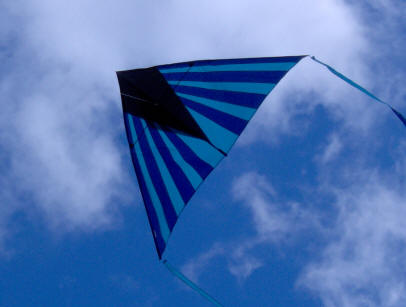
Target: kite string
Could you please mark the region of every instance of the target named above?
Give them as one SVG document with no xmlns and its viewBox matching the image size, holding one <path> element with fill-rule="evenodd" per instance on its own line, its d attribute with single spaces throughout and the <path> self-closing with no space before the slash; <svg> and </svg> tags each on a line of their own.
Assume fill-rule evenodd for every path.
<svg viewBox="0 0 406 307">
<path fill-rule="evenodd" d="M 327 64 L 320 61 L 313 56 L 310 56 L 311 59 L 316 62 L 323 66 L 324 66 L 331 72 L 338 77 L 367 95 L 377 101 L 385 105 L 392 110 L 393 113 L 398 117 L 405 127 L 406 127 L 406 119 L 400 112 L 395 109 L 389 104 L 376 96 L 358 84 L 345 76 Z"/>
<path fill-rule="evenodd" d="M 219 307 L 223 307 L 223 305 L 219 303 L 219 302 L 206 292 L 194 283 L 173 266 L 165 259 L 162 262 L 169 271 L 183 282 L 202 296 L 210 302 Z"/>
</svg>

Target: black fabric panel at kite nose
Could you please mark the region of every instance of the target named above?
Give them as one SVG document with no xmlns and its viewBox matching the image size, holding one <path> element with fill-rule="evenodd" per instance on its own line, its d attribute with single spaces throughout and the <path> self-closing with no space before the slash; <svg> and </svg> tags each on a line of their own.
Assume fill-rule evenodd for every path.
<svg viewBox="0 0 406 307">
<path fill-rule="evenodd" d="M 170 127 L 183 132 L 189 135 L 203 139 L 208 140 L 206 136 L 203 132 L 164 78 L 156 68 L 152 67 L 151 68 L 122 71 L 117 72 L 124 112 L 126 112 L 144 119 L 155 122 L 162 126 Z"/>
</svg>

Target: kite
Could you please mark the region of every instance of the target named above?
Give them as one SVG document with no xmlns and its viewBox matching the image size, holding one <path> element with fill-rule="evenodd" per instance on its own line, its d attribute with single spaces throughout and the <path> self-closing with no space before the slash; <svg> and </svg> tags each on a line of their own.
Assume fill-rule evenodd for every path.
<svg viewBox="0 0 406 307">
<path fill-rule="evenodd" d="M 126 133 L 135 170 L 159 259 L 161 259 L 173 229 L 181 213 L 202 182 L 228 153 L 263 101 L 290 69 L 306 56 L 287 56 L 281 57 L 247 58 L 192 61 L 117 72 L 120 89 Z M 311 57 L 315 61 L 324 66 L 335 75 L 379 102 L 386 104 L 406 127 L 406 119 L 391 106 L 323 62 Z M 170 265 L 165 259 L 163 262 L 171 272 L 215 304 L 221 305 Z"/>
</svg>

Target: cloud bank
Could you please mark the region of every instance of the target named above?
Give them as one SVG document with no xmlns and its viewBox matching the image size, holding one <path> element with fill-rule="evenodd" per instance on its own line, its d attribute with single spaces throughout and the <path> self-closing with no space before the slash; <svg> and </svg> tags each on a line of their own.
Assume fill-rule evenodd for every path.
<svg viewBox="0 0 406 307">
<path fill-rule="evenodd" d="M 367 44 L 362 35 L 362 28 L 349 6 L 337 1 L 311 1 L 309 14 L 301 14 L 304 5 L 299 1 L 271 4 L 267 1 L 244 2 L 226 1 L 219 3 L 212 1 L 197 3 L 186 1 L 152 3 L 128 1 L 117 3 L 98 3 L 88 0 L 74 3 L 65 3 L 58 1 L 15 1 L 1 4 L 1 61 L 6 63 L 1 75 L 0 88 L 5 110 L 2 115 L 1 146 L 4 150 L 4 170 L 2 180 L 19 194 L 29 194 L 30 206 L 43 212 L 48 222 L 60 229 L 93 228 L 110 224 L 115 206 L 111 201 L 126 202 L 121 196 L 127 188 L 128 164 L 122 159 L 128 159 L 125 147 L 115 70 L 172 62 L 203 58 L 305 54 L 317 54 L 363 78 L 364 65 L 359 58 L 365 53 Z M 282 104 L 283 98 L 318 90 L 316 84 L 325 88 L 317 93 L 329 93 L 326 97 L 338 91 L 333 83 L 316 69 L 305 63 L 281 84 L 271 104 L 266 103 L 251 130 L 244 136 L 247 142 L 255 138 L 253 131 L 274 131 L 275 135 L 289 129 L 290 118 L 297 112 L 296 103 Z M 10 208 L 25 207 L 17 196 L 11 201 L 4 196 L 2 201 Z M 334 56 L 340 48 L 340 57 Z M 287 88 L 288 83 L 294 87 Z M 304 109 L 312 108 L 311 104 Z"/>
<path fill-rule="evenodd" d="M 0 58 L 2 65 L 0 84 L 3 111 L 0 115 L 1 182 L 0 247 L 17 230 L 10 225 L 14 215 L 19 212 L 29 215 L 34 211 L 52 229 L 58 232 L 99 230 L 114 225 L 121 205 L 139 201 L 136 186 L 129 178 L 132 171 L 125 142 L 115 70 L 204 58 L 216 58 L 313 54 L 377 93 L 382 98 L 400 106 L 406 94 L 402 86 L 406 79 L 399 61 L 386 61 L 390 56 L 402 60 L 406 49 L 404 41 L 398 33 L 404 29 L 404 5 L 393 1 L 371 1 L 354 4 L 336 0 L 306 1 L 293 0 L 275 3 L 263 0 L 249 1 L 196 2 L 184 0 L 164 2 L 124 1 L 117 3 L 85 0 L 76 2 L 44 1 L 14 1 L 0 4 Z M 328 230 L 335 237 L 320 249 L 321 257 L 306 266 L 298 284 L 319 296 L 326 306 L 355 306 L 359 305 L 400 306 L 404 304 L 403 251 L 405 236 L 402 224 L 404 194 L 401 187 L 393 187 L 379 170 L 367 169 L 359 184 L 339 191 L 327 184 L 320 187 L 336 197 L 332 205 L 338 209 L 337 219 Z M 339 154 L 359 135 L 369 139 L 386 119 L 392 116 L 309 60 L 303 60 L 277 87 L 242 137 L 238 144 L 242 146 L 260 141 L 276 144 L 283 135 L 305 135 L 312 114 L 317 106 L 325 108 L 333 119 L 341 122 L 344 128 L 334 133 L 314 158 L 327 171 L 331 171 Z M 318 219 L 305 223 L 310 211 L 292 200 L 285 208 L 273 198 L 279 194 L 265 175 L 254 172 L 247 174 L 236 174 L 233 195 L 252 216 L 254 236 L 245 241 L 229 260 L 229 272 L 241 279 L 248 278 L 253 271 L 266 263 L 266 259 L 257 258 L 252 248 L 259 244 L 282 244 L 306 229 L 320 230 Z M 194 267 L 188 267 L 198 277 L 200 263 L 206 263 L 223 253 L 215 244 L 213 249 L 199 258 Z M 396 166 L 397 180 L 403 178 L 404 164 L 401 160 Z M 351 168 L 339 178 L 356 178 Z M 374 20 L 374 12 L 379 12 L 380 22 Z M 249 194 L 255 197 L 248 201 Z"/>
</svg>

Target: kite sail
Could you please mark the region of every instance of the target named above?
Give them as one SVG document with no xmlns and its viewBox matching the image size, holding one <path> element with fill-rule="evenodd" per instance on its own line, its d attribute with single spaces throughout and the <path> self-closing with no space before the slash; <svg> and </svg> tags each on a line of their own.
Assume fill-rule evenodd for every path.
<svg viewBox="0 0 406 307">
<path fill-rule="evenodd" d="M 121 94 L 125 125 L 132 158 L 151 228 L 159 258 L 161 259 L 170 235 L 182 211 L 202 182 L 229 151 L 263 101 L 285 74 L 301 60 L 303 56 L 278 57 L 195 61 L 117 72 Z"/>
</svg>

